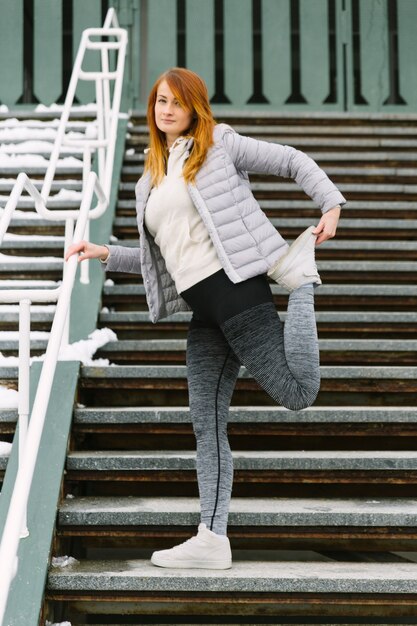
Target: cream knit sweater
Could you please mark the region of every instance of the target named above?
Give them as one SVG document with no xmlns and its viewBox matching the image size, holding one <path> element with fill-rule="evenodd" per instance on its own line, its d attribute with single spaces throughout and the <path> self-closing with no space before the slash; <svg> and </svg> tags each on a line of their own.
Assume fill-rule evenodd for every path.
<svg viewBox="0 0 417 626">
<path fill-rule="evenodd" d="M 184 291 L 222 268 L 216 252 L 206 228 L 190 197 L 184 180 L 182 176 L 182 170 L 185 158 L 186 140 L 180 136 L 170 149 L 167 167 L 167 173 L 161 183 L 151 191 L 145 210 L 145 224 L 160 249 L 168 271 L 175 283 L 178 293 Z"/>
</svg>

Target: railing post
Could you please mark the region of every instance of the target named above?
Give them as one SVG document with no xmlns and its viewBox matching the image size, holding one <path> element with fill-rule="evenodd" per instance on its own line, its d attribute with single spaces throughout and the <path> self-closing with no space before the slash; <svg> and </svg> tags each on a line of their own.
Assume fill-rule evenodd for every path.
<svg viewBox="0 0 417 626">
<path fill-rule="evenodd" d="M 19 356 L 18 379 L 18 406 L 19 440 L 19 466 L 21 465 L 28 427 L 30 395 L 30 311 L 31 301 L 25 298 L 20 301 L 19 306 Z M 27 508 L 22 521 L 21 537 L 27 537 L 29 534 L 27 526 Z"/>
<path fill-rule="evenodd" d="M 68 218 L 65 223 L 65 234 L 64 257 L 68 248 L 72 244 L 74 232 L 74 218 Z M 70 316 L 70 311 L 68 310 L 67 316 L 65 322 L 61 342 L 61 348 L 69 344 L 69 338 Z M 68 269 L 67 263 L 64 262 L 63 269 L 63 283 Z"/>
</svg>

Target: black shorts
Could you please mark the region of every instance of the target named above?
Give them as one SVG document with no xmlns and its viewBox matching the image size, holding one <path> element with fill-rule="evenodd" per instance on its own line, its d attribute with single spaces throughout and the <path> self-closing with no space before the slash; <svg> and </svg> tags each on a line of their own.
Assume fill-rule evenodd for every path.
<svg viewBox="0 0 417 626">
<path fill-rule="evenodd" d="M 268 302 L 273 302 L 271 290 L 266 275 L 260 275 L 235 284 L 228 277 L 225 272 L 221 269 L 180 294 L 191 308 L 193 312 L 192 322 L 196 323 L 201 322 L 210 326 L 220 326 L 228 319 L 254 306 Z"/>
</svg>

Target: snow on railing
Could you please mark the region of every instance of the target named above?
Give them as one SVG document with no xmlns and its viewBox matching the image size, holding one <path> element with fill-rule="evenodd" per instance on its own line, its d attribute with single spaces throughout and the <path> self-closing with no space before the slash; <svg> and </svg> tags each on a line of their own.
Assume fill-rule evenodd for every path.
<svg viewBox="0 0 417 626">
<path fill-rule="evenodd" d="M 103 28 L 90 28 L 85 30 L 82 35 L 57 133 L 42 188 L 40 193 L 25 172 L 19 174 L 0 220 L 0 246 L 24 190 L 28 192 L 34 203 L 36 212 L 44 219 L 65 222 L 65 252 L 70 244 L 88 238 L 89 220 L 102 216 L 109 203 L 127 40 L 127 31 L 120 29 L 114 9 L 109 9 Z M 0 625 L 3 621 L 11 582 L 17 573 L 18 559 L 17 555 L 20 537 L 28 536 L 26 517 L 28 500 L 60 348 L 68 343 L 70 301 L 77 269 L 77 259 L 74 254 L 64 265 L 62 285 L 52 289 L 20 288 L 0 291 L 0 303 L 19 303 L 19 377 L 18 381 L 19 465 L 0 546 Z M 83 148 L 83 184 L 80 208 L 76 210 L 62 210 L 48 209 L 47 203 L 62 145 Z M 30 322 L 30 309 L 32 302 L 57 302 L 56 308 L 44 361 L 29 423 Z M 97 138 L 74 139 L 64 135 L 79 80 L 95 81 L 96 86 L 97 126 Z M 86 50 L 98 50 L 101 54 L 101 71 L 86 71 L 81 68 Z M 98 157 L 98 175 L 91 170 L 91 156 L 96 149 Z M 110 71 L 109 52 L 117 53 L 116 70 Z M 85 270 L 81 272 L 81 282 L 89 282 Z M 97 198 L 97 205 L 91 209 L 94 194 Z M 109 81 L 114 81 L 112 89 Z"/>
</svg>

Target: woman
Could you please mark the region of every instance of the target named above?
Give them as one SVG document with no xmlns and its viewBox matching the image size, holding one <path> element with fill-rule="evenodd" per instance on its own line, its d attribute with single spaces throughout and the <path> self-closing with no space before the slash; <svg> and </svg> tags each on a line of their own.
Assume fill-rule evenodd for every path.
<svg viewBox="0 0 417 626">
<path fill-rule="evenodd" d="M 226 569 L 232 565 L 230 546 L 226 533 L 233 474 L 232 457 L 227 437 L 227 422 L 230 402 L 241 363 L 275 401 L 293 410 L 305 408 L 314 402 L 320 386 L 318 344 L 314 308 L 314 286 L 321 283 L 314 259 L 314 246 L 335 235 L 341 205 L 346 200 L 313 160 L 294 148 L 240 136 L 228 125 L 214 123 L 206 87 L 200 76 L 186 69 L 172 68 L 158 78 L 149 96 L 147 118 L 150 131 L 150 142 L 143 175 L 136 186 L 136 204 L 140 249 L 92 244 L 84 241 L 70 247 L 66 256 L 79 252 L 79 259 L 100 258 L 107 270 L 142 274 L 151 318 L 154 322 L 177 311 L 193 310 L 187 338 L 187 370 L 190 410 L 197 446 L 197 471 L 202 519 L 196 536 L 171 549 L 154 552 L 151 563 L 164 567 Z M 293 178 L 320 207 L 323 214 L 316 228 L 310 226 L 289 248 L 260 208 L 250 190 L 247 171 L 258 172 Z M 285 329 L 278 318 L 266 275 L 290 291 Z"/>
</svg>

